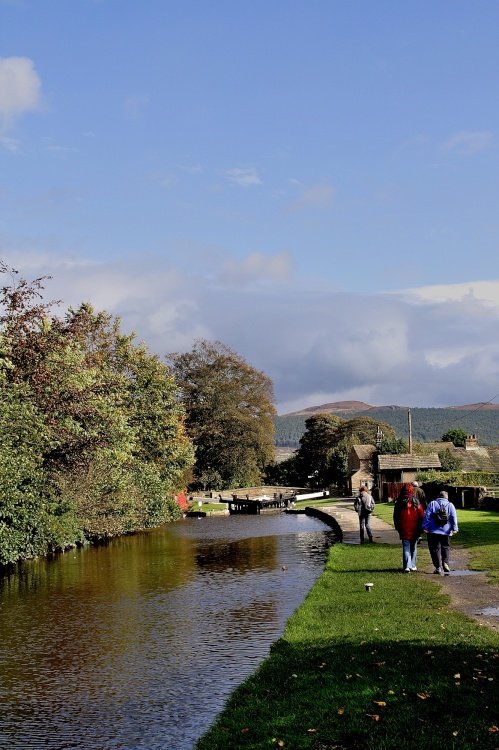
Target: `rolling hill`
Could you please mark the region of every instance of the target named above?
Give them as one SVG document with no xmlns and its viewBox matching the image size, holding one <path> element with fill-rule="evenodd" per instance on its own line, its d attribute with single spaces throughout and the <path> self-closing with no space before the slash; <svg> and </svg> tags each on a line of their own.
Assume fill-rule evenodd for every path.
<svg viewBox="0 0 499 750">
<path fill-rule="evenodd" d="M 430 442 L 439 440 L 446 431 L 452 428 L 461 428 L 477 436 L 480 445 L 499 445 L 499 404 L 469 404 L 442 408 L 410 408 L 413 440 L 417 442 Z M 399 437 L 408 440 L 408 415 L 409 407 L 397 406 L 376 406 L 354 401 L 342 401 L 320 405 L 280 416 L 275 418 L 276 431 L 275 446 L 297 448 L 304 431 L 306 419 L 315 414 L 327 412 L 349 419 L 358 416 L 368 416 L 391 425 Z"/>
</svg>

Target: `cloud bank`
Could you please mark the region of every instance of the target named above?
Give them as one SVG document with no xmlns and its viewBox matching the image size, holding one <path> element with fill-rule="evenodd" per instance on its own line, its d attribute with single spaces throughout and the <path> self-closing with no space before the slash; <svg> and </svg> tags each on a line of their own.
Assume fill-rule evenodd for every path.
<svg viewBox="0 0 499 750">
<path fill-rule="evenodd" d="M 10 57 L 8 58 L 0 58 L 0 116 L 2 120 L 2 132 L 8 130 L 13 124 L 15 119 L 28 112 L 38 109 L 41 102 L 41 81 L 36 71 L 32 60 L 25 57 Z"/>
<path fill-rule="evenodd" d="M 220 258 L 210 275 L 200 271 L 182 272 L 160 259 L 89 261 L 82 258 L 23 253 L 21 257 L 3 252 L 4 259 L 27 279 L 47 273 L 54 277 L 46 283 L 46 299 L 63 299 L 62 310 L 85 301 L 121 317 L 124 331 L 134 330 L 153 352 L 163 356 L 169 352 L 187 350 L 198 336 L 225 342 L 273 379 L 279 413 L 334 400 L 357 398 L 376 405 L 441 406 L 488 401 L 499 391 L 499 280 L 404 290 L 391 294 L 339 293 L 313 280 L 294 280 L 291 257 L 285 253 L 272 254 L 254 253 L 237 261 Z"/>
</svg>

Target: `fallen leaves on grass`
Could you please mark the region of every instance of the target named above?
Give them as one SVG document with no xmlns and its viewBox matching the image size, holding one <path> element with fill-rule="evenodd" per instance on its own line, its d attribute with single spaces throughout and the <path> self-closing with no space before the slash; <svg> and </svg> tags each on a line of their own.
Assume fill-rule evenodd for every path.
<svg viewBox="0 0 499 750">
<path fill-rule="evenodd" d="M 343 715 L 345 712 L 345 708 L 343 707 L 339 707 L 337 712 L 339 716 L 340 715 Z"/>
<path fill-rule="evenodd" d="M 499 727 L 495 726 L 497 725 L 493 725 L 489 727 L 488 731 L 491 733 L 495 733 L 499 732 Z"/>
<path fill-rule="evenodd" d="M 380 707 L 384 707 L 387 705 L 385 701 L 382 701 L 374 700 L 373 703 L 378 706 Z"/>
<path fill-rule="evenodd" d="M 417 693 L 417 697 L 421 699 L 421 700 L 425 700 L 431 697 L 431 695 L 427 693 Z"/>
<path fill-rule="evenodd" d="M 376 714 L 366 714 L 367 717 L 372 719 L 373 721 L 377 722 L 381 719 L 380 715 Z"/>
</svg>

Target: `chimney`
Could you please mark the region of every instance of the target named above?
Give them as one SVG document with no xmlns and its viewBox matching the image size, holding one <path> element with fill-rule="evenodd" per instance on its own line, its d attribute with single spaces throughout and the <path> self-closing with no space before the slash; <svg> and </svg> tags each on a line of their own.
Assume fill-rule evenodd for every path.
<svg viewBox="0 0 499 750">
<path fill-rule="evenodd" d="M 468 435 L 465 440 L 465 448 L 467 451 L 470 450 L 474 450 L 478 449 L 479 445 L 478 444 L 478 440 L 476 434 L 472 434 L 474 435 Z"/>
</svg>

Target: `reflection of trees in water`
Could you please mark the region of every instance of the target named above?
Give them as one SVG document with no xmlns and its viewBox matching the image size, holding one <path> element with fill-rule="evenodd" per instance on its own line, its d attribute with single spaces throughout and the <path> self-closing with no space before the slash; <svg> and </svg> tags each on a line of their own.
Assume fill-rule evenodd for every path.
<svg viewBox="0 0 499 750">
<path fill-rule="evenodd" d="M 195 559 L 199 567 L 208 567 L 215 572 L 223 572 L 229 568 L 238 573 L 245 573 L 255 567 L 271 570 L 275 568 L 278 563 L 278 537 L 266 536 L 239 540 L 228 543 L 222 543 L 212 542 L 198 544 Z"/>
<path fill-rule="evenodd" d="M 296 547 L 307 557 L 315 557 L 319 554 L 323 554 L 326 555 L 327 551 L 335 542 L 335 535 L 333 529 L 322 532 L 305 532 L 297 534 L 295 540 Z"/>
<path fill-rule="evenodd" d="M 251 598 L 246 605 L 228 608 L 225 613 L 225 619 L 227 623 L 227 634 L 230 638 L 231 633 L 238 638 L 250 636 L 254 637 L 258 635 L 258 630 L 263 629 L 267 630 L 271 624 L 279 622 L 280 604 L 275 595 L 270 595 L 264 598 Z"/>
</svg>

